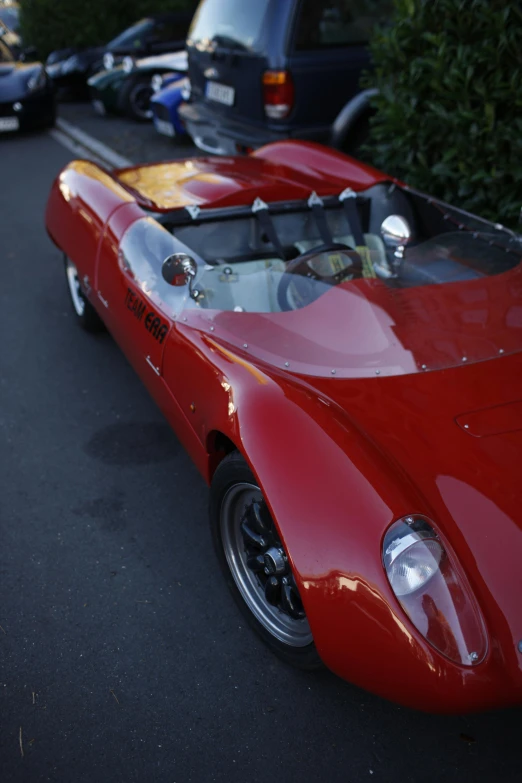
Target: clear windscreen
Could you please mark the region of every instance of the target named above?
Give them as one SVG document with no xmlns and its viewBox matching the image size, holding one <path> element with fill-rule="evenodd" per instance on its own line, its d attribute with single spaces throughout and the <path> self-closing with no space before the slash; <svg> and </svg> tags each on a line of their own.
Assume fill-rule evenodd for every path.
<svg viewBox="0 0 522 783">
<path fill-rule="evenodd" d="M 305 375 L 355 377 L 421 372 L 476 362 L 522 349 L 522 244 L 509 233 L 481 223 L 482 231 L 466 230 L 459 221 L 446 223 L 447 231 L 425 239 L 420 230 L 401 251 L 387 246 L 379 232 L 367 221 L 363 248 L 357 246 L 342 209 L 327 213 L 332 245 L 324 244 L 311 214 L 275 216 L 273 222 L 288 260 L 273 252 L 263 252 L 260 243 L 267 239 L 254 220 L 199 226 L 198 247 L 208 263 L 200 267 L 195 284 L 198 297 L 185 299 L 186 321 L 261 360 Z M 176 235 L 184 241 L 191 239 L 183 230 Z"/>
<path fill-rule="evenodd" d="M 258 360 L 305 375 L 355 377 L 423 372 L 486 360 L 522 350 L 522 243 L 518 235 L 414 193 L 380 186 L 364 193 L 358 208 L 358 227 L 350 222 L 350 215 L 341 203 L 319 214 L 306 206 L 271 215 L 270 225 L 254 214 L 190 222 L 166 230 L 150 217 L 138 222 L 145 230 L 142 238 L 137 224 L 122 244 L 137 281 L 165 313 Z M 162 280 L 157 259 L 165 257 L 168 251 L 189 253 L 197 264 L 197 272 L 186 287 L 174 290 Z M 401 215 L 412 229 L 403 246 L 390 243 L 382 226 L 388 215 Z"/>
</svg>

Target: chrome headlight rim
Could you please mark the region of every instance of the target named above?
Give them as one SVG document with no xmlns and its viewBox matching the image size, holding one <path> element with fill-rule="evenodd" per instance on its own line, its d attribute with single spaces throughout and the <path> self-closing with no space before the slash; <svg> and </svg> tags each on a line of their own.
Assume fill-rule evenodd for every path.
<svg viewBox="0 0 522 783">
<path fill-rule="evenodd" d="M 115 58 L 112 52 L 106 52 L 103 56 L 103 66 L 105 70 L 111 70 L 114 66 L 115 62 Z"/>
<path fill-rule="evenodd" d="M 27 89 L 29 93 L 33 93 L 38 91 L 44 89 L 46 84 L 47 79 L 47 75 L 44 67 L 42 66 L 36 71 L 31 73 L 27 81 Z"/>
<path fill-rule="evenodd" d="M 132 56 L 128 55 L 123 58 L 122 63 L 122 67 L 123 71 L 127 74 L 131 73 L 134 69 L 135 65 L 135 62 Z"/>
<path fill-rule="evenodd" d="M 395 599 L 416 630 L 433 649 L 454 664 L 466 667 L 476 666 L 485 660 L 489 649 L 489 642 L 486 624 L 478 601 L 467 576 L 450 544 L 440 532 L 432 520 L 421 514 L 414 513 L 396 520 L 386 529 L 381 545 L 382 563 L 387 580 Z"/>
</svg>

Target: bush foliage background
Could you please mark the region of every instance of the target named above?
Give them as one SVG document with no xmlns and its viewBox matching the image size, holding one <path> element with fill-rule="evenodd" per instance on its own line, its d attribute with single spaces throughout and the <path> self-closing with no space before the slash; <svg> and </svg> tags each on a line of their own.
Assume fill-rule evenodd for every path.
<svg viewBox="0 0 522 783">
<path fill-rule="evenodd" d="M 372 102 L 377 111 L 370 124 L 369 152 L 375 165 L 438 197 L 486 217 L 512 226 L 517 225 L 522 199 L 522 4 L 505 0 L 396 0 L 396 12 L 390 28 L 376 32 L 371 45 L 375 71 L 365 79 L 365 86 L 377 86 L 381 93 Z"/>
<path fill-rule="evenodd" d="M 22 33 L 25 43 L 36 46 L 40 58 L 45 59 L 52 50 L 74 46 L 90 46 L 106 43 L 131 24 L 151 13 L 164 11 L 195 10 L 197 0 L 123 0 L 90 0 L 86 2 L 80 0 L 21 0 L 21 25 Z"/>
</svg>

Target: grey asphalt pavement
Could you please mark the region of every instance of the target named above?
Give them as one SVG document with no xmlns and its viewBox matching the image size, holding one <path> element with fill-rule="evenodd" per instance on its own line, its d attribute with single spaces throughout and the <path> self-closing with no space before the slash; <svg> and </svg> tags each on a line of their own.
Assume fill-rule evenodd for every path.
<svg viewBox="0 0 522 783">
<path fill-rule="evenodd" d="M 378 783 L 518 783 L 521 779 L 521 709 L 464 717 L 431 716 L 401 708 L 344 683 L 327 672 L 312 674 L 295 671 L 275 659 L 244 624 L 221 578 L 207 529 L 207 488 L 110 336 L 89 337 L 76 326 L 68 304 L 60 255 L 46 236 L 43 219 L 46 197 L 53 179 L 70 155 L 45 133 L 0 139 L 1 178 L 0 203 L 0 532 L 0 783 L 92 783 L 184 783 L 229 782 Z"/>
<path fill-rule="evenodd" d="M 165 159 L 191 157 L 200 153 L 193 144 L 189 136 L 179 137 L 174 140 L 158 134 L 152 123 L 145 123 L 135 122 L 119 116 L 114 115 L 98 116 L 89 102 L 66 102 L 59 104 L 59 116 L 84 131 L 111 148 L 121 155 L 137 162 L 152 162 Z"/>
</svg>

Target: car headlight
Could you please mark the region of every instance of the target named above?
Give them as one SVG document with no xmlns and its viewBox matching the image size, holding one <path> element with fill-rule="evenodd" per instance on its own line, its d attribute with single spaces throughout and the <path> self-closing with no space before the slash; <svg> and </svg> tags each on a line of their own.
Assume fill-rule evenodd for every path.
<svg viewBox="0 0 522 783">
<path fill-rule="evenodd" d="M 27 82 L 27 87 L 29 92 L 33 92 L 43 88 L 46 83 L 46 74 L 45 70 L 42 66 L 38 71 L 32 73 Z"/>
<path fill-rule="evenodd" d="M 154 93 L 158 92 L 162 89 L 163 81 L 163 76 L 160 74 L 156 74 L 152 77 L 151 82 L 151 87 Z"/>
<path fill-rule="evenodd" d="M 484 659 L 487 651 L 487 639 L 483 619 L 466 578 L 460 568 L 455 556 L 443 542 L 430 521 L 418 514 L 401 519 L 393 524 L 386 533 L 383 544 L 383 563 L 390 585 L 401 606 L 416 628 L 434 648 L 454 662 L 466 666 L 476 665 Z"/>
<path fill-rule="evenodd" d="M 80 59 L 77 54 L 75 54 L 68 58 L 62 65 L 61 70 L 62 74 L 71 73 L 75 71 L 81 70 Z"/>
<path fill-rule="evenodd" d="M 108 52 L 104 54 L 103 59 L 103 66 L 105 70 L 109 70 L 113 68 L 115 60 L 114 55 L 110 52 Z"/>
<path fill-rule="evenodd" d="M 122 66 L 125 73 L 129 73 L 133 70 L 134 66 L 134 61 L 132 57 L 131 56 L 127 56 L 123 59 Z"/>
</svg>

